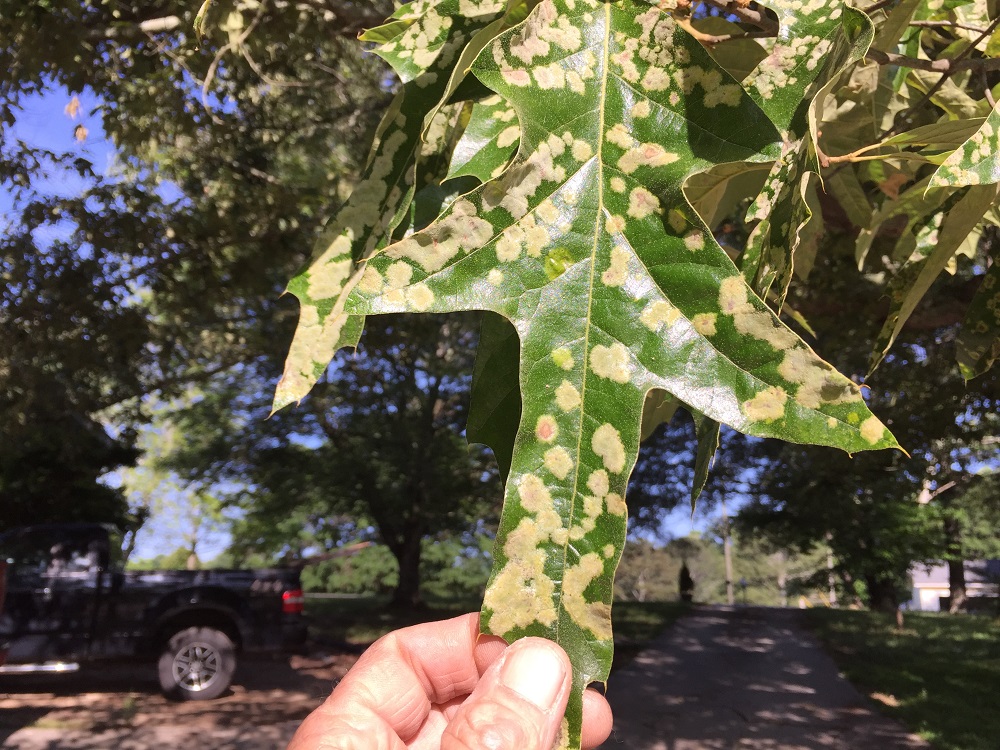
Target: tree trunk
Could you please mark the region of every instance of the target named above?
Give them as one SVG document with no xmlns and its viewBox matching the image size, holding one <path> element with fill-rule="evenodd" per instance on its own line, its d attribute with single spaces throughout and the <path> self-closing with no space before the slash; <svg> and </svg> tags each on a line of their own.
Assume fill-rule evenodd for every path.
<svg viewBox="0 0 1000 750">
<path fill-rule="evenodd" d="M 868 589 L 869 604 L 870 610 L 888 613 L 894 613 L 898 607 L 898 603 L 895 582 L 890 579 L 878 578 L 874 576 L 865 576 L 865 582 Z"/>
<path fill-rule="evenodd" d="M 422 604 L 420 588 L 421 534 L 415 533 L 404 537 L 399 543 L 389 544 L 390 549 L 397 561 L 399 569 L 398 583 L 391 600 L 391 607 L 402 609 L 412 609 L 419 608 Z"/>
<path fill-rule="evenodd" d="M 949 582 L 949 592 L 950 596 L 949 613 L 955 614 L 964 610 L 967 602 L 967 595 L 964 564 L 964 560 L 948 560 Z"/>
<path fill-rule="evenodd" d="M 949 592 L 950 597 L 949 612 L 953 614 L 965 610 L 967 595 L 961 535 L 961 525 L 957 518 L 947 516 L 944 521 L 944 530 L 948 552 Z"/>
</svg>

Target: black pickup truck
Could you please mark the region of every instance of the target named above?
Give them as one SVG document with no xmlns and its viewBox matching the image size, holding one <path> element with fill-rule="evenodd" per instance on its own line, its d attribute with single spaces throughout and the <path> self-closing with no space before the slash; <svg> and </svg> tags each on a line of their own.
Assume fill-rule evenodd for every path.
<svg viewBox="0 0 1000 750">
<path fill-rule="evenodd" d="M 208 700 L 219 696 L 230 686 L 238 654 L 250 651 L 299 648 L 305 641 L 303 598 L 297 569 L 174 571 L 124 571 L 114 561 L 120 547 L 111 543 L 108 529 L 98 524 L 49 524 L 14 529 L 0 535 L 0 572 L 6 567 L 6 596 L 0 603 L 0 674 L 77 671 L 81 665 L 102 659 L 145 658 L 158 669 L 160 685 L 167 695 L 181 700 Z"/>
</svg>

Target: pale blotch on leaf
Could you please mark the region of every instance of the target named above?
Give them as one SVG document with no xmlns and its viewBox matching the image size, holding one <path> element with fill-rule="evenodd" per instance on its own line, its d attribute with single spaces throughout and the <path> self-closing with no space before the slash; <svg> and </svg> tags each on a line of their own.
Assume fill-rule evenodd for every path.
<svg viewBox="0 0 1000 750">
<path fill-rule="evenodd" d="M 866 420 L 861 424 L 860 431 L 861 437 L 871 444 L 876 444 L 883 438 L 885 431 L 885 427 L 876 417 L 872 416 Z"/>
<path fill-rule="evenodd" d="M 591 633 L 599 639 L 608 640 L 612 637 L 610 605 L 602 601 L 588 602 L 584 593 L 591 582 L 604 573 L 604 562 L 597 553 L 589 553 L 582 556 L 577 565 L 567 568 L 564 574 L 562 602 L 572 620 L 582 629 Z"/>
<path fill-rule="evenodd" d="M 564 412 L 569 412 L 579 407 L 582 401 L 580 393 L 576 387 L 572 385 L 569 381 L 563 380 L 561 384 L 557 388 L 555 393 L 557 406 Z"/>
<path fill-rule="evenodd" d="M 610 234 L 622 234 L 627 224 L 625 218 L 618 215 L 612 215 L 607 217 L 605 224 L 605 230 Z"/>
<path fill-rule="evenodd" d="M 610 424 L 603 424 L 595 430 L 592 440 L 592 448 L 595 454 L 601 458 L 606 469 L 613 473 L 619 473 L 623 471 L 625 464 L 625 452 L 619 431 Z"/>
<path fill-rule="evenodd" d="M 564 370 L 568 371 L 573 369 L 575 363 L 570 350 L 566 347 L 561 347 L 554 350 L 551 354 L 553 360 L 557 366 Z"/>
<path fill-rule="evenodd" d="M 385 276 L 385 280 L 390 289 L 399 289 L 405 287 L 410 283 L 413 273 L 413 268 L 407 263 L 403 261 L 397 261 L 389 266 L 386 270 Z"/>
<path fill-rule="evenodd" d="M 860 391 L 857 385 L 834 369 L 807 349 L 801 347 L 797 347 L 787 351 L 778 370 L 779 375 L 790 382 L 800 384 L 795 396 L 796 402 L 807 408 L 816 409 L 825 404 L 838 404 L 850 401 L 857 397 Z"/>
<path fill-rule="evenodd" d="M 622 178 L 618 177 L 613 177 L 610 181 L 610 186 L 613 191 L 620 194 L 625 192 L 627 187 L 625 182 Z"/>
<path fill-rule="evenodd" d="M 588 479 L 587 485 L 591 492 L 599 498 L 604 498 L 608 493 L 610 489 L 609 481 L 609 477 L 607 473 L 604 469 L 600 469 L 593 472 Z"/>
<path fill-rule="evenodd" d="M 629 252 L 624 246 L 616 245 L 612 250 L 611 254 L 610 265 L 603 273 L 601 278 L 603 283 L 608 286 L 618 287 L 624 283 L 628 272 L 628 266 Z"/>
<path fill-rule="evenodd" d="M 558 435 L 559 431 L 558 424 L 552 415 L 541 415 L 537 421 L 535 431 L 536 436 L 540 441 L 548 443 L 553 442 Z"/>
<path fill-rule="evenodd" d="M 605 500 L 608 512 L 617 516 L 625 516 L 627 512 L 627 506 L 625 501 L 622 496 L 616 493 L 610 493 L 606 496 Z"/>
<path fill-rule="evenodd" d="M 313 300 L 330 299 L 340 294 L 349 275 L 353 264 L 349 256 L 340 261 L 315 264 L 309 273 L 308 292 L 309 298 Z M 342 239 L 350 245 L 346 237 L 341 236 L 332 246 L 328 253 L 340 255 L 338 246 Z"/>
<path fill-rule="evenodd" d="M 779 419 L 784 416 L 788 394 L 782 389 L 778 387 L 770 387 L 757 394 L 754 398 L 744 402 L 743 407 L 744 413 L 750 420 L 768 422 Z"/>
<path fill-rule="evenodd" d="M 504 279 L 504 274 L 497 269 L 492 269 L 487 276 L 487 282 L 494 286 L 499 286 L 503 283 Z"/>
<path fill-rule="evenodd" d="M 696 331 L 703 336 L 710 337 L 716 335 L 716 323 L 717 315 L 714 313 L 703 313 L 694 316 L 692 323 Z"/>
<path fill-rule="evenodd" d="M 433 293 L 426 284 L 417 284 L 407 291 L 407 299 L 411 307 L 415 310 L 421 312 L 428 310 L 433 303 L 435 298 Z"/>
<path fill-rule="evenodd" d="M 545 572 L 546 552 L 538 546 L 548 541 L 549 534 L 542 531 L 534 520 L 525 517 L 508 536 L 503 550 L 509 561 L 496 576 L 487 589 L 484 599 L 484 607 L 491 611 L 490 626 L 493 632 L 507 633 L 516 628 L 525 628 L 536 622 L 548 627 L 556 623 L 557 617 L 554 600 L 555 584 Z"/>
<path fill-rule="evenodd" d="M 633 174 L 639 167 L 657 168 L 666 166 L 676 162 L 681 158 L 678 154 L 666 151 L 661 145 L 653 143 L 643 143 L 635 147 L 629 148 L 623 156 L 618 160 L 618 168 L 626 174 Z"/>
<path fill-rule="evenodd" d="M 621 342 L 616 342 L 610 347 L 597 345 L 591 350 L 590 359 L 591 368 L 598 377 L 610 379 L 621 384 L 628 383 L 631 377 L 632 367 L 628 350 Z"/>
<path fill-rule="evenodd" d="M 546 469 L 558 479 L 563 481 L 573 469 L 573 461 L 568 451 L 561 446 L 557 446 L 546 451 L 544 455 L 544 461 Z"/>
<path fill-rule="evenodd" d="M 640 316 L 641 322 L 650 330 L 656 332 L 665 325 L 669 327 L 681 317 L 680 311 L 670 303 L 664 300 L 659 300 L 648 305 L 643 311 Z"/>
<path fill-rule="evenodd" d="M 661 206 L 659 199 L 648 190 L 642 187 L 637 187 L 629 194 L 629 207 L 627 212 L 630 217 L 639 220 L 643 219 L 660 212 Z"/>
</svg>

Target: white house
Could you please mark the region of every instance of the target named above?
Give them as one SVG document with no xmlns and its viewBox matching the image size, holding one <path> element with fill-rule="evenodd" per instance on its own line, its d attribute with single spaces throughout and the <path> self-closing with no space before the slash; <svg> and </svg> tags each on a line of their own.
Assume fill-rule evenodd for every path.
<svg viewBox="0 0 1000 750">
<path fill-rule="evenodd" d="M 917 565 L 911 571 L 913 586 L 910 609 L 922 611 L 940 611 L 947 608 L 946 603 L 950 594 L 948 566 L 942 562 L 929 566 Z M 986 560 L 964 562 L 967 596 L 971 598 L 1000 596 L 1000 560 Z M 946 606 L 941 606 L 944 598 Z"/>
</svg>

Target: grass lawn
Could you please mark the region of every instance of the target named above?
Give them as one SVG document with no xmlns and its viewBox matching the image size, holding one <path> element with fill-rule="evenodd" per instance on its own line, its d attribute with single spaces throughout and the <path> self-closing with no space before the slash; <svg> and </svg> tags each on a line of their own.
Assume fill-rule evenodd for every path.
<svg viewBox="0 0 1000 750">
<path fill-rule="evenodd" d="M 807 621 L 851 682 L 878 702 L 885 713 L 897 719 L 942 750 L 998 750 L 1000 746 L 1000 622 L 991 618 L 971 615 L 953 616 L 928 613 L 906 613 L 904 630 L 897 630 L 893 616 L 857 611 L 813 609 L 806 612 Z"/>
<path fill-rule="evenodd" d="M 355 647 L 365 647 L 381 636 L 393 630 L 415 624 L 445 619 L 479 609 L 479 601 L 429 602 L 426 608 L 412 611 L 398 610 L 388 607 L 388 599 L 378 597 L 359 597 L 331 599 L 307 599 L 306 609 L 311 621 L 310 631 L 314 638 L 321 643 L 344 644 Z M 676 603 L 650 602 L 616 602 L 612 611 L 616 647 L 615 652 L 614 667 L 619 668 L 629 661 L 653 638 L 687 611 L 689 606 Z"/>
</svg>

